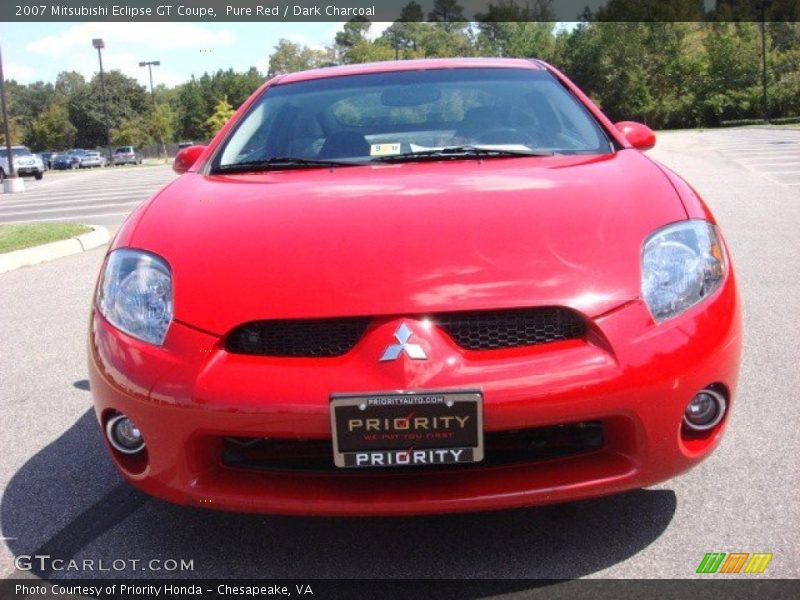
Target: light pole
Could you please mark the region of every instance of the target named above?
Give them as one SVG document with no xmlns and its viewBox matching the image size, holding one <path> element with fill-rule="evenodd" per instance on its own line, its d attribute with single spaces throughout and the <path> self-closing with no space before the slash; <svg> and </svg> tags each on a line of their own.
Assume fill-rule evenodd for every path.
<svg viewBox="0 0 800 600">
<path fill-rule="evenodd" d="M 151 95 L 154 99 L 152 68 L 152 66 L 160 66 L 160 61 L 143 61 L 138 63 L 141 68 L 142 67 L 148 66 L 150 86 Z"/>
<path fill-rule="evenodd" d="M 160 66 L 160 61 L 142 61 L 138 63 L 140 67 L 148 66 L 151 96 L 154 112 L 156 109 L 156 105 L 154 93 L 152 70 L 152 66 Z M 167 156 L 166 147 L 160 130 L 158 133 L 160 147 L 159 151 L 164 157 L 166 160 Z"/>
<path fill-rule="evenodd" d="M 765 22 L 766 16 L 766 9 L 772 2 L 772 0 L 761 0 L 759 5 L 760 11 L 761 54 L 762 104 L 762 117 L 765 122 L 769 122 L 768 96 L 767 75 L 766 44 L 766 26 Z"/>
<path fill-rule="evenodd" d="M 2 56 L 0 53 L 0 103 L 2 106 L 2 114 L 4 125 L 5 143 L 8 171 L 7 177 L 3 177 L 2 188 L 4 193 L 22 192 L 25 188 L 23 179 L 16 174 L 13 160 L 11 136 L 10 133 L 10 124 L 7 107 L 4 82 L 4 75 L 2 67 Z"/>
<path fill-rule="evenodd" d="M 2 105 L 2 116 L 4 124 L 4 129 L 6 154 L 8 165 L 8 171 L 7 176 L 12 179 L 16 177 L 13 161 L 12 146 L 10 135 L 10 128 L 7 107 L 4 80 L 4 76 L 2 66 L 2 55 L 0 51 L 0 98 Z"/>
<path fill-rule="evenodd" d="M 99 62 L 101 90 L 104 113 L 108 160 L 111 160 L 111 153 L 110 134 L 108 109 L 104 78 L 104 74 L 101 51 L 104 47 L 104 41 L 100 38 L 94 38 L 92 42 L 93 47 L 97 49 Z"/>
</svg>

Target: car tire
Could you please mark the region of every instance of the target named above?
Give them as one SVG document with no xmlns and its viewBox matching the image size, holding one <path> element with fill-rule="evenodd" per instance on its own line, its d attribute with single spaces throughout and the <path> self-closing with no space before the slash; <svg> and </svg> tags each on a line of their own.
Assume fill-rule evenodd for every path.
<svg viewBox="0 0 800 600">
<path fill-rule="evenodd" d="M 34 176 L 36 180 L 42 180 L 43 178 L 43 172 L 36 172 Z"/>
</svg>

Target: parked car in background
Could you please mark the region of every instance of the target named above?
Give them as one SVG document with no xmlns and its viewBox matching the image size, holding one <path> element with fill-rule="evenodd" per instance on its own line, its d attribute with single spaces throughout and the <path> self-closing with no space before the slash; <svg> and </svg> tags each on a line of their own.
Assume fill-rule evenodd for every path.
<svg viewBox="0 0 800 600">
<path fill-rule="evenodd" d="M 11 151 L 14 169 L 17 175 L 22 176 L 33 176 L 38 180 L 42 179 L 43 175 L 45 169 L 42 160 L 39 156 L 32 154 L 28 148 L 24 146 L 16 145 L 18 146 L 12 146 Z M 0 179 L 4 179 L 6 175 L 10 172 L 8 158 L 7 148 L 3 147 L 0 150 Z"/>
<path fill-rule="evenodd" d="M 68 168 L 76 169 L 80 167 L 82 158 L 88 151 L 84 149 L 69 149 L 65 154 L 70 158 L 70 164 Z"/>
<path fill-rule="evenodd" d="M 39 153 L 40 158 L 41 157 L 45 170 L 49 170 L 53 168 L 52 164 L 54 160 L 58 153 L 48 151 L 46 152 Z"/>
<path fill-rule="evenodd" d="M 100 152 L 94 151 L 89 151 L 80 156 L 79 168 L 86 168 L 103 167 L 107 166 L 108 162 L 105 156 L 103 156 Z"/>
<path fill-rule="evenodd" d="M 133 164 L 142 164 L 142 157 L 133 146 L 123 146 L 115 149 L 115 150 L 111 158 L 111 161 L 114 166 L 118 165 Z"/>
<path fill-rule="evenodd" d="M 67 169 L 76 168 L 77 163 L 73 162 L 73 158 L 77 160 L 74 156 L 67 153 L 60 153 L 53 156 L 51 160 L 51 169 L 56 170 L 63 170 Z"/>
<path fill-rule="evenodd" d="M 195 145 L 195 142 L 180 142 L 178 145 L 178 149 L 181 150 L 192 146 Z"/>
</svg>

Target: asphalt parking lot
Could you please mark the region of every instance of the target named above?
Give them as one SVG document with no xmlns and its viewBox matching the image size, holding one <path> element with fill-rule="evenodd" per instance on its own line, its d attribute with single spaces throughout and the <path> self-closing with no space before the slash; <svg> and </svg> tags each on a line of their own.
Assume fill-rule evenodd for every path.
<svg viewBox="0 0 800 600">
<path fill-rule="evenodd" d="M 131 166 L 84 170 L 48 171 L 40 181 L 25 177 L 25 192 L 0 197 L 0 223 L 73 221 L 106 226 L 115 230 L 122 221 L 139 203 L 176 176 L 169 166 L 164 164 L 156 166 Z"/>
<path fill-rule="evenodd" d="M 111 575 L 138 577 L 181 576 L 224 577 L 318 577 L 691 578 L 706 552 L 772 552 L 774 556 L 764 577 L 800 577 L 800 503 L 796 500 L 800 482 L 800 301 L 800 129 L 745 128 L 733 130 L 668 132 L 650 154 L 684 176 L 707 200 L 726 234 L 738 271 L 745 321 L 744 355 L 739 387 L 728 432 L 718 450 L 696 469 L 653 488 L 596 500 L 542 508 L 440 517 L 364 519 L 292 518 L 230 514 L 174 506 L 141 495 L 122 481 L 108 458 L 94 420 L 86 377 L 85 338 L 91 292 L 104 249 L 0 275 L 0 377 L 3 409 L 0 424 L 0 523 L 4 540 L 0 547 L 0 577 L 14 576 L 14 556 L 37 553 L 80 560 L 138 559 L 142 562 Z M 110 170 L 64 175 L 63 187 L 46 176 L 41 188 L 31 184 L 29 196 L 0 197 L 0 221 L 67 217 L 103 223 L 114 229 L 132 206 L 172 176 L 166 168 Z M 142 571 L 141 566 L 152 559 L 193 560 L 191 572 Z M 112 185 L 119 185 L 122 206 L 97 208 Z M 38 575 L 76 577 L 76 573 L 46 571 Z M 110 573 L 95 571 L 79 575 L 108 577 Z"/>
</svg>

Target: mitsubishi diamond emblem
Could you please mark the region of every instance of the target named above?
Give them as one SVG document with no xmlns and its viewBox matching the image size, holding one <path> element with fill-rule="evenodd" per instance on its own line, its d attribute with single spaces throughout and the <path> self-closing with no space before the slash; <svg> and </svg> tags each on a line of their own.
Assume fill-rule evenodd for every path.
<svg viewBox="0 0 800 600">
<path fill-rule="evenodd" d="M 410 359 L 421 360 L 427 359 L 427 355 L 423 349 L 419 344 L 409 343 L 409 339 L 414 334 L 404 321 L 395 331 L 394 336 L 399 343 L 389 345 L 384 352 L 379 361 L 383 361 L 396 360 L 404 351 Z"/>
</svg>

